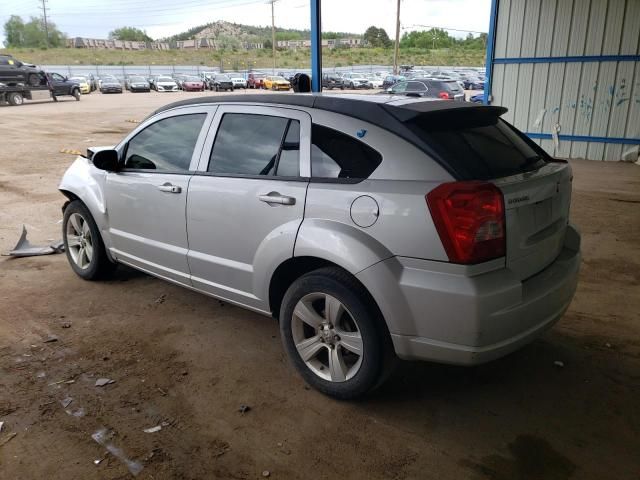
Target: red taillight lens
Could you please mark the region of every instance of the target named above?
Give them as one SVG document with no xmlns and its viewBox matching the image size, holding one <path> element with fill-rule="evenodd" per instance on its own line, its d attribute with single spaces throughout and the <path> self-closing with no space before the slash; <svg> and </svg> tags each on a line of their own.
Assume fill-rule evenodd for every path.
<svg viewBox="0 0 640 480">
<path fill-rule="evenodd" d="M 443 91 L 438 94 L 440 99 L 450 99 L 449 94 L 448 92 Z"/>
<path fill-rule="evenodd" d="M 476 181 L 456 182 L 442 184 L 426 195 L 427 204 L 437 230 L 446 252 L 451 262 L 463 264 L 473 264 L 504 256 L 506 250 L 505 243 L 505 221 L 503 196 L 500 190 L 493 184 Z"/>
</svg>

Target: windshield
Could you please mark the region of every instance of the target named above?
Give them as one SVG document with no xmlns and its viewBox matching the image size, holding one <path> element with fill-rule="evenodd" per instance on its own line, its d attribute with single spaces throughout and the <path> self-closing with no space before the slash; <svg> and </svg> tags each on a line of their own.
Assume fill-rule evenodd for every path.
<svg viewBox="0 0 640 480">
<path fill-rule="evenodd" d="M 189 76 L 185 78 L 185 81 L 192 82 L 200 82 L 200 78 L 193 76 Z"/>
<path fill-rule="evenodd" d="M 130 82 L 146 82 L 146 81 L 143 77 L 137 76 L 130 78 Z"/>
<path fill-rule="evenodd" d="M 277 81 L 286 82 L 286 79 L 284 77 L 280 76 L 274 76 L 273 78 L 272 76 L 272 81 Z"/>
<path fill-rule="evenodd" d="M 69 80 L 79 82 L 85 83 L 88 81 L 85 78 L 81 77 L 73 77 Z"/>
<path fill-rule="evenodd" d="M 408 127 L 426 142 L 437 154 L 458 171 L 466 173 L 465 177 L 480 180 L 488 180 L 518 174 L 538 168 L 548 158 L 545 153 L 537 149 L 518 132 L 491 111 L 472 110 L 467 108 L 434 115 L 421 115 L 407 123 Z"/>
<path fill-rule="evenodd" d="M 161 82 L 173 82 L 173 79 L 169 77 L 158 77 L 158 81 Z"/>
<path fill-rule="evenodd" d="M 221 81 L 230 81 L 229 77 L 225 75 L 218 75 L 217 77 L 216 75 L 216 80 Z"/>
</svg>

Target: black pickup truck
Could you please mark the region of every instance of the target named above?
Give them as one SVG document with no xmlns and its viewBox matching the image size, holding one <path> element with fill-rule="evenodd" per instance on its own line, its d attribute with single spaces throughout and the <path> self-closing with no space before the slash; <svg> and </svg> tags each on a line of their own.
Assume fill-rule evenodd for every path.
<svg viewBox="0 0 640 480">
<path fill-rule="evenodd" d="M 78 102 L 81 98 L 80 87 L 78 83 L 69 80 L 64 76 L 57 73 L 46 73 L 42 71 L 38 71 L 37 75 L 38 81 L 33 80 L 31 85 L 27 85 L 23 83 L 9 83 L 0 82 L 0 102 L 5 102 L 15 106 L 23 104 L 25 99 L 30 100 L 34 99 L 34 92 L 39 99 L 43 99 L 42 95 L 49 96 L 56 102 L 58 96 L 73 96 Z M 43 92 L 39 97 L 36 92 Z"/>
<path fill-rule="evenodd" d="M 21 62 L 10 55 L 4 54 L 0 54 L 0 82 L 8 86 L 17 86 L 21 85 L 38 86 L 40 85 L 40 72 L 35 66 Z"/>
</svg>

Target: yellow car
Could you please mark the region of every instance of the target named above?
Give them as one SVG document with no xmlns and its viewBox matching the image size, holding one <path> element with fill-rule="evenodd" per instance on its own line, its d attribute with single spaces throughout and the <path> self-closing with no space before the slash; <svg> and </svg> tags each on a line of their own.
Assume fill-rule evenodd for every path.
<svg viewBox="0 0 640 480">
<path fill-rule="evenodd" d="M 89 83 L 87 79 L 84 77 L 73 77 L 69 79 L 69 80 L 73 82 L 78 83 L 80 87 L 80 92 L 83 94 L 88 94 L 91 92 L 91 88 Z"/>
<path fill-rule="evenodd" d="M 267 76 L 263 81 L 264 88 L 276 91 L 281 90 L 288 91 L 291 87 L 290 83 L 284 77 L 278 76 Z"/>
</svg>

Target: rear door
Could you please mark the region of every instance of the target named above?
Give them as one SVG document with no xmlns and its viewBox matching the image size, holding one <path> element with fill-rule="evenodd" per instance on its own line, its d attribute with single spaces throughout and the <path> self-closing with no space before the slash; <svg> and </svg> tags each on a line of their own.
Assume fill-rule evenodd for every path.
<svg viewBox="0 0 640 480">
<path fill-rule="evenodd" d="M 224 105 L 219 107 L 209 133 L 197 174 L 190 181 L 187 209 L 187 228 L 189 240 L 188 256 L 193 286 L 222 298 L 259 310 L 267 311 L 269 307 L 266 285 L 274 268 L 292 255 L 297 231 L 303 219 L 307 187 L 310 173 L 310 116 L 305 112 L 293 109 L 257 106 Z"/>
</svg>

